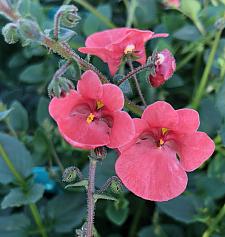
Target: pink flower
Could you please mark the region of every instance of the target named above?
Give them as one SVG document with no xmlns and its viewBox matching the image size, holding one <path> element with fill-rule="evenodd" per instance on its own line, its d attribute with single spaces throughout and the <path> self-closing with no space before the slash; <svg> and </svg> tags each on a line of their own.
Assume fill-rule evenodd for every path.
<svg viewBox="0 0 225 237">
<path fill-rule="evenodd" d="M 128 54 L 132 55 L 137 58 L 136 61 L 142 64 L 145 64 L 146 60 L 145 46 L 145 42 L 151 39 L 159 37 L 167 37 L 169 34 L 155 34 L 154 32 L 128 28 L 116 28 L 118 29 L 107 30 L 99 32 L 93 34 L 88 37 L 85 43 L 86 47 L 79 48 L 79 51 L 83 53 L 95 55 L 102 59 L 102 60 L 108 64 L 109 68 L 111 74 L 114 75 L 118 69 L 120 65 L 122 58 Z"/>
<path fill-rule="evenodd" d="M 180 0 L 165 0 L 164 3 L 166 6 L 171 7 L 179 8 L 180 4 Z"/>
<path fill-rule="evenodd" d="M 149 76 L 149 80 L 152 86 L 154 87 L 158 87 L 164 84 L 173 74 L 176 68 L 176 63 L 174 58 L 168 49 L 165 49 L 157 54 L 157 58 L 155 68 L 155 75 L 151 75 Z"/>
<path fill-rule="evenodd" d="M 122 91 L 117 86 L 110 84 L 106 84 L 102 85 L 96 73 L 90 70 L 83 74 L 77 85 L 77 90 L 72 90 L 64 97 L 58 98 L 56 97 L 51 100 L 49 107 L 50 114 L 57 123 L 60 133 L 68 143 L 75 147 L 86 149 L 93 149 L 100 146 L 107 146 L 111 148 L 117 148 L 127 143 L 134 137 L 135 129 L 133 123 L 133 121 L 127 113 L 121 111 L 124 104 L 124 97 Z"/>
<path fill-rule="evenodd" d="M 214 142 L 205 133 L 197 131 L 199 124 L 199 115 L 195 110 L 189 109 L 184 109 L 174 110 L 170 104 L 162 101 L 159 101 L 147 107 L 143 114 L 141 119 L 135 119 L 136 135 L 133 141 L 128 145 L 120 149 L 121 154 L 116 163 L 116 172 L 126 187 L 136 195 L 145 199 L 156 201 L 166 201 L 179 195 L 185 190 L 188 180 L 186 172 L 192 171 L 196 169 L 211 156 L 215 148 Z"/>
</svg>

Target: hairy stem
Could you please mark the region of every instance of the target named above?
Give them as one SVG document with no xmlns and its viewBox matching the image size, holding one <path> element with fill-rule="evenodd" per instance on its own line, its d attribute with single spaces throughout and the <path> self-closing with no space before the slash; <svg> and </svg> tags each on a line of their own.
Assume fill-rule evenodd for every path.
<svg viewBox="0 0 225 237">
<path fill-rule="evenodd" d="M 52 79 L 52 80 L 56 80 L 64 74 L 65 74 L 68 68 L 72 63 L 72 61 L 68 61 L 60 67 L 55 73 Z"/>
<path fill-rule="evenodd" d="M 203 233 L 202 237 L 208 237 L 212 236 L 213 232 L 217 229 L 218 224 L 221 222 L 225 215 L 225 203 L 219 212 L 210 224 L 208 229 Z"/>
<path fill-rule="evenodd" d="M 216 33 L 215 38 L 213 42 L 212 48 L 210 54 L 205 68 L 199 85 L 197 89 L 193 98 L 192 105 L 193 108 L 196 109 L 198 108 L 206 87 L 210 71 L 211 71 L 211 67 L 212 67 L 216 52 L 216 51 L 218 47 L 222 31 L 221 30 Z"/>
<path fill-rule="evenodd" d="M 138 92 L 140 98 L 142 102 L 145 107 L 147 106 L 147 104 L 141 91 L 141 90 L 138 80 L 135 73 L 134 75 L 133 73 L 133 77 L 135 82 L 136 88 Z M 131 71 L 134 71 L 134 68 L 131 60 L 128 60 L 129 68 L 130 66 Z"/>
<path fill-rule="evenodd" d="M 89 167 L 89 171 L 88 186 L 87 195 L 88 201 L 87 220 L 87 237 L 92 237 L 93 235 L 94 216 L 95 204 L 93 194 L 94 196 L 95 188 L 95 179 L 96 165 L 97 161 L 91 158 L 90 157 Z"/>
<path fill-rule="evenodd" d="M 19 172 L 18 172 L 13 164 L 9 158 L 2 145 L 0 143 L 0 155 L 3 159 L 11 172 L 14 176 L 19 184 L 20 184 L 21 188 L 25 189 L 25 188 L 27 185 L 26 181 L 24 179 Z M 29 209 L 30 207 L 31 212 L 36 224 L 37 224 L 39 231 L 40 232 L 42 237 L 48 237 L 47 233 L 41 219 L 39 212 L 35 203 L 31 203 L 33 204 L 29 204 Z"/>
<path fill-rule="evenodd" d="M 58 38 L 60 25 L 60 21 L 62 14 L 62 13 L 63 12 L 59 11 L 55 14 L 54 19 L 54 38 L 57 42 Z"/>
</svg>

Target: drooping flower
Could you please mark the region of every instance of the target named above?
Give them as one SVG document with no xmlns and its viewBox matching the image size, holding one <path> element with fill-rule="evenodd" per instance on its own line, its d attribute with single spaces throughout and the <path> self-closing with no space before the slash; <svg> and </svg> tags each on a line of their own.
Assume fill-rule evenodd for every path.
<svg viewBox="0 0 225 237">
<path fill-rule="evenodd" d="M 111 75 L 114 75 L 118 69 L 122 59 L 129 54 L 131 56 L 139 63 L 144 64 L 146 61 L 145 44 L 148 40 L 159 37 L 167 37 L 169 34 L 155 34 L 154 32 L 128 28 L 116 28 L 118 29 L 107 30 L 100 32 L 95 33 L 89 36 L 86 41 L 85 44 L 86 47 L 79 48 L 79 51 L 83 53 L 95 55 L 102 59 L 102 60 L 108 64 Z"/>
<path fill-rule="evenodd" d="M 164 4 L 169 7 L 179 8 L 180 6 L 180 0 L 164 0 Z"/>
<path fill-rule="evenodd" d="M 151 73 L 149 77 L 150 84 L 154 87 L 158 87 L 164 84 L 173 74 L 176 69 L 176 63 L 174 58 L 171 53 L 168 49 L 166 49 L 162 51 L 158 53 L 157 53 L 156 57 L 157 57 L 155 64 L 155 75 L 151 75 Z"/>
<path fill-rule="evenodd" d="M 185 190 L 188 180 L 186 172 L 192 171 L 196 169 L 211 156 L 215 148 L 214 142 L 210 139 L 206 133 L 197 131 L 199 124 L 199 115 L 195 110 L 189 109 L 184 109 L 174 110 L 170 104 L 162 101 L 159 101 L 147 107 L 143 114 L 141 119 L 134 119 L 136 130 L 136 135 L 131 143 L 120 149 L 121 153 L 116 163 L 116 172 L 125 186 L 132 192 L 138 196 L 148 200 L 159 201 L 166 201 L 179 195 Z"/>
<path fill-rule="evenodd" d="M 122 91 L 116 86 L 112 84 L 106 84 L 102 85 L 96 73 L 90 70 L 83 74 L 77 85 L 77 90 L 72 90 L 64 97 L 59 98 L 55 97 L 51 100 L 49 107 L 50 114 L 57 123 L 59 131 L 66 141 L 75 147 L 86 149 L 93 149 L 102 146 L 107 146 L 111 148 L 117 148 L 127 143 L 133 138 L 135 131 L 133 121 L 128 114 L 128 113 L 121 111 L 124 104 L 124 97 Z"/>
</svg>

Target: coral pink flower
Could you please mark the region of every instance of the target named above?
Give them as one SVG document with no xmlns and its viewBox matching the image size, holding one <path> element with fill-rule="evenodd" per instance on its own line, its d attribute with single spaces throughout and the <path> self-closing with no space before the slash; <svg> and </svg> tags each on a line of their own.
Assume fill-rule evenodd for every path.
<svg viewBox="0 0 225 237">
<path fill-rule="evenodd" d="M 106 84 L 102 85 L 96 73 L 90 70 L 83 74 L 77 85 L 77 90 L 72 90 L 64 97 L 58 98 L 56 97 L 51 100 L 49 107 L 50 114 L 57 123 L 61 134 L 67 142 L 76 147 L 87 149 L 92 149 L 97 147 L 106 145 L 111 148 L 117 148 L 127 143 L 133 138 L 135 131 L 133 121 L 127 113 L 121 111 L 124 104 L 124 97 L 122 91 L 117 86 L 110 84 Z"/>
<path fill-rule="evenodd" d="M 179 8 L 180 4 L 180 0 L 165 0 L 164 3 L 166 6 L 171 7 Z"/>
<path fill-rule="evenodd" d="M 152 86 L 154 87 L 158 87 L 164 84 L 173 74 L 176 68 L 176 63 L 174 58 L 170 52 L 169 50 L 165 49 L 157 54 L 156 56 L 157 58 L 155 68 L 155 75 L 151 75 L 149 76 L 149 80 Z"/>
<path fill-rule="evenodd" d="M 199 124 L 199 115 L 195 110 L 189 109 L 184 109 L 174 110 L 170 104 L 162 101 L 159 101 L 147 107 L 143 114 L 141 119 L 135 119 L 136 135 L 134 140 L 128 145 L 120 149 L 121 154 L 116 163 L 116 172 L 126 187 L 135 194 L 145 199 L 156 201 L 165 201 L 173 198 L 179 195 L 185 190 L 187 183 L 187 176 L 186 171 L 189 172 L 196 169 L 206 160 L 211 156 L 215 148 L 214 142 L 204 133 L 197 131 Z"/>
<path fill-rule="evenodd" d="M 116 28 L 118 29 L 107 30 L 100 32 L 95 33 L 89 36 L 86 41 L 85 44 L 86 47 L 79 48 L 79 51 L 83 53 L 95 55 L 102 59 L 102 60 L 108 64 L 109 68 L 111 74 L 114 75 L 118 69 L 121 62 L 122 58 L 128 54 L 132 54 L 135 57 L 137 57 L 136 61 L 142 64 L 146 63 L 145 42 L 151 39 L 158 37 L 167 37 L 169 34 L 155 34 L 154 32 L 135 29 L 127 28 Z"/>
</svg>

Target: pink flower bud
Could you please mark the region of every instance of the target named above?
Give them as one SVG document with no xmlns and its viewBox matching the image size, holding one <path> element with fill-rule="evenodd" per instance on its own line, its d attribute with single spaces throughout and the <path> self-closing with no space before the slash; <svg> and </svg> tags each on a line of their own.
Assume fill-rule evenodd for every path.
<svg viewBox="0 0 225 237">
<path fill-rule="evenodd" d="M 167 7 L 179 8 L 180 4 L 180 0 L 165 0 L 164 3 Z"/>
<path fill-rule="evenodd" d="M 174 57 L 168 49 L 165 49 L 157 54 L 155 64 L 155 73 L 153 76 L 152 73 L 149 77 L 149 80 L 152 86 L 154 87 L 158 87 L 164 84 L 173 74 L 176 68 L 176 65 Z"/>
</svg>

